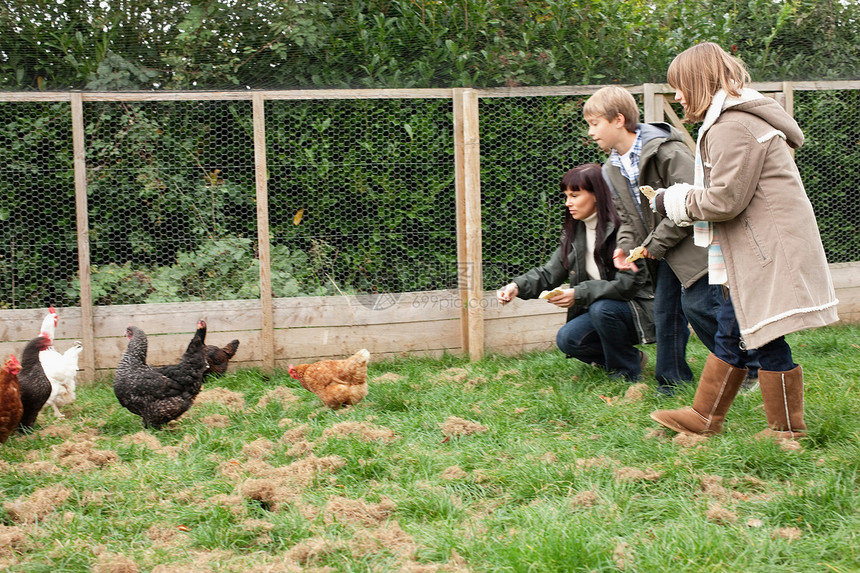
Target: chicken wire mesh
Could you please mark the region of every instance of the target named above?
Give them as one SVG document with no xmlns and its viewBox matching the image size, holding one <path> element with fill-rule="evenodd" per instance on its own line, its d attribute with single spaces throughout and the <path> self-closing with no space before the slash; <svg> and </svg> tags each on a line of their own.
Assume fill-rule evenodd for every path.
<svg viewBox="0 0 860 573">
<path fill-rule="evenodd" d="M 95 304 L 146 303 L 259 297 L 259 264 L 254 255 L 257 241 L 254 181 L 253 138 L 250 128 L 251 102 L 198 101 L 194 102 L 96 102 L 85 105 L 87 174 L 93 297 Z"/>
<path fill-rule="evenodd" d="M 266 105 L 268 182 L 273 251 L 295 260 L 292 274 L 283 274 L 279 280 L 297 284 L 292 294 L 375 294 L 455 288 L 457 283 L 457 253 L 451 101 L 445 99 L 273 101 Z"/>
<path fill-rule="evenodd" d="M 266 100 L 265 116 L 272 288 L 275 297 L 426 291 L 458 288 L 453 118 L 451 100 L 444 98 L 380 99 Z M 92 293 L 96 305 L 205 300 L 253 299 L 260 296 L 252 103 L 248 100 L 159 102 L 87 101 L 83 105 Z M 580 111 L 587 96 L 485 97 L 479 99 L 484 289 L 492 290 L 533 266 L 544 263 L 558 244 L 563 204 L 557 181 L 566 170 L 581 163 L 602 162 L 606 155 L 589 140 Z M 80 305 L 72 132 L 68 102 L 0 102 L 0 184 L 4 198 L 0 210 L 0 309 Z M 858 90 L 795 91 L 795 114 L 808 139 L 795 156 L 817 214 L 830 263 L 860 261 L 860 124 L 856 121 Z"/>
<path fill-rule="evenodd" d="M 70 278 L 76 275 L 78 268 L 71 120 L 68 103 L 4 103 L 0 105 L 0 215 L 0 309 L 44 307 L 44 300 L 65 301 L 75 305 L 80 297 L 71 289 Z"/>
<path fill-rule="evenodd" d="M 483 273 L 485 290 L 495 289 L 533 267 L 544 263 L 558 246 L 563 216 L 564 198 L 559 186 L 560 179 L 567 170 L 579 164 L 604 161 L 605 155 L 588 137 L 586 124 L 582 118 L 582 106 L 587 98 L 583 96 L 552 97 L 482 98 L 480 102 Z"/>
</svg>

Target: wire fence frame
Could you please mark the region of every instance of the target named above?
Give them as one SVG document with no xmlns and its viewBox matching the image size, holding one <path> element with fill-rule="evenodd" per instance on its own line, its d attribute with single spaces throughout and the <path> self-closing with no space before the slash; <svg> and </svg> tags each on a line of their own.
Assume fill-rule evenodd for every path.
<svg viewBox="0 0 860 573">
<path fill-rule="evenodd" d="M 260 294 L 263 368 L 272 371 L 275 361 L 267 175 L 265 102 L 284 100 L 432 99 L 447 99 L 452 101 L 453 123 L 458 284 L 462 349 L 474 360 L 484 356 L 484 310 L 481 304 L 469 304 L 474 301 L 482 301 L 485 293 L 482 280 L 480 126 L 479 101 L 484 98 L 560 96 L 585 96 L 593 94 L 603 85 L 521 88 L 500 88 L 313 90 L 193 92 L 0 92 L 0 103 L 69 102 L 72 125 L 73 156 L 83 352 L 79 363 L 86 379 L 92 379 L 95 371 L 93 302 L 90 275 L 90 248 L 87 194 L 87 171 L 84 136 L 84 102 L 252 101 L 253 137 L 258 249 L 260 265 Z M 686 132 L 670 103 L 675 91 L 666 84 L 642 84 L 625 86 L 631 93 L 642 96 L 644 122 L 668 121 Z M 792 116 L 794 91 L 841 90 L 859 90 L 860 81 L 811 82 L 754 82 L 751 87 L 775 97 Z M 687 138 L 687 145 L 694 147 L 693 138 Z"/>
</svg>

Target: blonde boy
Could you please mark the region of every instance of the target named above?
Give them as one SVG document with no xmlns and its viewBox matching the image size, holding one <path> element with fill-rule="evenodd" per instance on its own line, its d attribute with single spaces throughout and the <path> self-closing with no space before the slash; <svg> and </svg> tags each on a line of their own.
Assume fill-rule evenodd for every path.
<svg viewBox="0 0 860 573">
<path fill-rule="evenodd" d="M 626 254 L 641 244 L 645 249 L 645 256 L 653 261 L 649 268 L 655 281 L 655 320 L 657 332 L 657 360 L 655 372 L 660 393 L 672 395 L 679 384 L 692 381 L 692 372 L 686 360 L 686 346 L 689 336 L 689 324 L 708 348 L 713 349 L 717 327 L 716 314 L 720 303 L 721 289 L 707 282 L 707 250 L 693 244 L 692 227 L 679 227 L 669 219 L 650 211 L 648 199 L 638 190 L 641 185 L 649 185 L 655 189 L 667 187 L 675 183 L 693 183 L 694 154 L 685 143 L 680 131 L 665 123 L 639 123 L 639 107 L 629 90 L 619 86 L 607 86 L 598 90 L 585 104 L 582 115 L 589 126 L 588 133 L 609 156 L 603 167 L 604 177 L 608 182 L 622 223 L 617 235 L 618 246 Z"/>
</svg>

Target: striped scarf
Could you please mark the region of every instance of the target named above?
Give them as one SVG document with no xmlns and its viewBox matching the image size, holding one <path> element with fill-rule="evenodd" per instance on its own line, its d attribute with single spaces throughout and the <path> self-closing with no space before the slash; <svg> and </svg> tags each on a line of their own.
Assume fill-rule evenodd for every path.
<svg viewBox="0 0 860 573">
<path fill-rule="evenodd" d="M 701 142 L 706 131 L 713 125 L 724 110 L 735 105 L 765 97 L 757 91 L 743 88 L 740 97 L 730 97 L 722 88 L 714 96 L 702 124 L 698 134 L 696 145 L 694 180 L 694 188 L 705 189 L 704 170 L 701 153 Z M 699 246 L 708 248 L 708 260 L 709 284 L 727 284 L 728 280 L 725 261 L 721 247 L 719 234 L 713 224 L 705 221 L 697 221 L 693 223 L 694 229 L 694 243 Z"/>
</svg>

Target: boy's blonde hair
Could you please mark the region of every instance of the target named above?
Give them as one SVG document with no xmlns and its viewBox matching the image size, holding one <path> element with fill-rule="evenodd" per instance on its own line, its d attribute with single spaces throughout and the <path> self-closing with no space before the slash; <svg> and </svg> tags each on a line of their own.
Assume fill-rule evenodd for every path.
<svg viewBox="0 0 860 573">
<path fill-rule="evenodd" d="M 717 44 L 710 42 L 704 42 L 687 49 L 675 57 L 668 69 L 667 80 L 670 85 L 684 95 L 687 104 L 684 122 L 698 122 L 704 118 L 715 94 L 721 89 L 733 96 L 739 96 L 742 89 L 750 83 L 751 79 L 744 63 L 724 50 Z"/>
<path fill-rule="evenodd" d="M 619 86 L 612 85 L 603 87 L 596 91 L 586 102 L 583 109 L 583 116 L 587 119 L 591 117 L 599 118 L 601 117 L 611 121 L 620 113 L 625 117 L 625 128 L 630 132 L 635 132 L 639 122 L 639 109 L 636 100 L 628 90 Z"/>
</svg>

